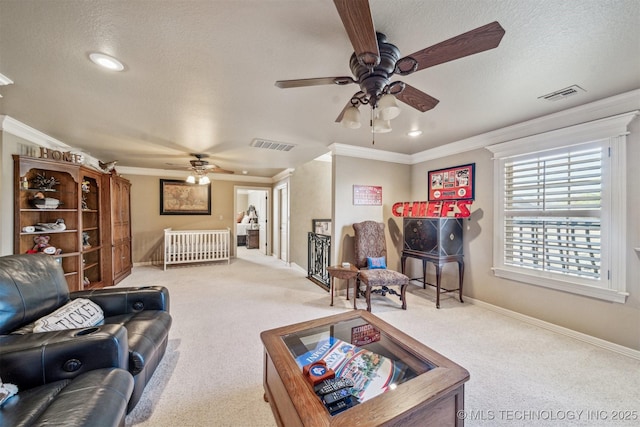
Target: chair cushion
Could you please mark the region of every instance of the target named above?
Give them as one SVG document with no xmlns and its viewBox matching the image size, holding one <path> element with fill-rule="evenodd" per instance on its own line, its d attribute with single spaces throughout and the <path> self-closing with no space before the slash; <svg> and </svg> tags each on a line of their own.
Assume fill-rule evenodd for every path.
<svg viewBox="0 0 640 427">
<path fill-rule="evenodd" d="M 386 257 L 367 257 L 367 265 L 368 269 L 385 269 L 387 268 L 386 263 Z"/>
<path fill-rule="evenodd" d="M 148 310 L 137 313 L 131 313 L 109 317 L 105 318 L 105 324 L 118 324 L 123 326 L 127 329 L 129 350 L 129 370 L 134 376 L 143 370 L 147 362 L 155 357 L 163 342 L 165 342 L 171 326 L 172 318 L 168 312 L 159 310 Z"/>
<path fill-rule="evenodd" d="M 409 280 L 408 276 L 392 270 L 380 269 L 374 269 L 372 270 L 360 270 L 359 276 L 361 281 L 370 286 L 398 286 L 408 284 Z"/>
</svg>

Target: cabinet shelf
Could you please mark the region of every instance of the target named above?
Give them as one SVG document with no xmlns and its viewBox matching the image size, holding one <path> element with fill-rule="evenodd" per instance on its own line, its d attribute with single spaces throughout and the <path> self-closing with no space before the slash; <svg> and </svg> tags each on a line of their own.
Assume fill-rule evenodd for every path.
<svg viewBox="0 0 640 427">
<path fill-rule="evenodd" d="M 34 208 L 22 208 L 21 207 L 20 212 L 37 212 L 41 213 L 50 212 L 70 212 L 77 213 L 77 209 L 69 208 L 44 209 Z"/>
<path fill-rule="evenodd" d="M 94 267 L 99 265 L 99 263 L 98 262 L 94 262 L 96 263 L 86 264 L 84 265 L 83 270 L 84 271 L 88 270 Z"/>
<path fill-rule="evenodd" d="M 79 231 L 76 229 L 66 229 L 61 231 L 51 230 L 46 230 L 30 232 L 20 232 L 20 235 L 27 235 L 56 234 L 72 233 L 76 233 Z"/>
<path fill-rule="evenodd" d="M 85 227 L 81 230 L 85 231 L 89 231 L 98 230 L 98 227 Z"/>
</svg>

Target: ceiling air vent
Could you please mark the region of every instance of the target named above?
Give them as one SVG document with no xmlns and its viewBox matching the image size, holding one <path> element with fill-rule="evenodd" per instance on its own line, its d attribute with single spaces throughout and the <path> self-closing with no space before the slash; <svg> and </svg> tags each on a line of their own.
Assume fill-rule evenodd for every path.
<svg viewBox="0 0 640 427">
<path fill-rule="evenodd" d="M 538 97 L 538 99 L 542 99 L 550 101 L 556 101 L 562 99 L 575 95 L 581 92 L 587 92 L 578 85 L 574 85 L 551 93 Z"/>
<path fill-rule="evenodd" d="M 253 139 L 250 146 L 257 148 L 267 149 L 277 151 L 283 151 L 287 152 L 293 149 L 296 145 L 266 140 L 262 139 Z"/>
</svg>

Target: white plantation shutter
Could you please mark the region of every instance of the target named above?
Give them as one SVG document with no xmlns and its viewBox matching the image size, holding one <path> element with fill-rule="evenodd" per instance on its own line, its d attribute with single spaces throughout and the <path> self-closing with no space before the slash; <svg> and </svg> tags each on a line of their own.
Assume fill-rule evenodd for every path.
<svg viewBox="0 0 640 427">
<path fill-rule="evenodd" d="M 494 155 L 494 214 L 493 271 L 495 276 L 518 282 L 620 303 L 624 303 L 629 294 L 626 290 L 627 210 L 626 196 L 627 178 L 626 136 L 629 132 L 628 125 L 640 112 L 633 111 L 625 113 L 491 145 L 486 147 Z"/>
<path fill-rule="evenodd" d="M 504 172 L 504 215 L 504 264 L 508 265 L 582 277 L 599 279 L 601 272 L 601 257 L 600 220 L 602 189 L 602 147 L 588 149 L 576 149 L 545 156 L 538 155 L 506 162 Z"/>
</svg>

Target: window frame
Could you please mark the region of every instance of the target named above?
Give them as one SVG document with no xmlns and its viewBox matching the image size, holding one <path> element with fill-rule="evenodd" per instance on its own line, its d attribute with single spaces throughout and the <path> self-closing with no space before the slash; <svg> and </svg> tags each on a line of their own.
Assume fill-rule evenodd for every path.
<svg viewBox="0 0 640 427">
<path fill-rule="evenodd" d="M 493 153 L 494 167 L 494 216 L 493 271 L 495 276 L 511 280 L 619 303 L 624 303 L 629 294 L 626 289 L 626 136 L 629 132 L 627 126 L 636 115 L 635 111 L 492 145 L 485 148 Z M 599 281 L 588 280 L 504 264 L 505 230 L 504 194 L 505 186 L 505 167 L 508 161 L 518 158 L 586 145 L 602 145 L 606 151 L 603 157 L 602 184 L 601 233 L 602 244 L 601 255 L 602 274 Z"/>
</svg>

